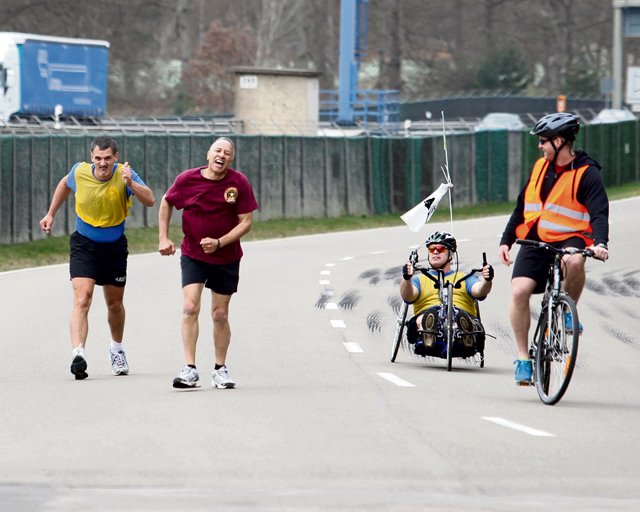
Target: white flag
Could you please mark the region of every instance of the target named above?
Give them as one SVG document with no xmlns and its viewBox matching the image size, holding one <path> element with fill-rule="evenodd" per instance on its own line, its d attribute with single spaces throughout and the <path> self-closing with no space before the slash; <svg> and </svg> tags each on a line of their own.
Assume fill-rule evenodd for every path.
<svg viewBox="0 0 640 512">
<path fill-rule="evenodd" d="M 450 188 L 454 188 L 452 184 L 448 183 L 449 184 L 441 184 L 438 189 L 427 198 L 422 201 L 409 211 L 402 215 L 401 218 L 408 226 L 413 233 L 417 233 L 430 219 L 442 198 Z"/>
</svg>

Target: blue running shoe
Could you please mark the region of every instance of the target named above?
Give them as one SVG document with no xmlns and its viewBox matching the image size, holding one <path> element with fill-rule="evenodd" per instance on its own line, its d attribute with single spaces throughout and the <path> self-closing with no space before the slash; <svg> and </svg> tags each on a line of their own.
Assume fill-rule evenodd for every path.
<svg viewBox="0 0 640 512">
<path fill-rule="evenodd" d="M 567 334 L 573 334 L 573 323 L 572 316 L 570 312 L 565 313 L 565 329 Z M 579 327 L 579 335 L 581 335 L 583 331 L 583 327 L 581 323 L 579 322 L 578 321 Z"/>
<path fill-rule="evenodd" d="M 520 360 L 514 361 L 517 365 L 516 369 L 515 376 L 516 385 L 525 386 L 532 385 L 532 363 L 530 360 L 526 361 Z"/>
</svg>

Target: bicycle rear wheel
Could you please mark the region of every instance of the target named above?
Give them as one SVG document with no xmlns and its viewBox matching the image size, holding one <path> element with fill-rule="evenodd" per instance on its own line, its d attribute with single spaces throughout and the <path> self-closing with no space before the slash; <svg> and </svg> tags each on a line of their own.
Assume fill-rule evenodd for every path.
<svg viewBox="0 0 640 512">
<path fill-rule="evenodd" d="M 392 363 L 395 362 L 402 340 L 409 305 L 404 301 L 399 315 L 396 322 L 396 326 L 392 348 L 390 360 Z"/>
<path fill-rule="evenodd" d="M 453 337 L 453 325 L 455 320 L 454 316 L 453 301 L 453 283 L 447 283 L 446 293 L 447 303 L 447 316 L 445 330 L 446 328 L 447 351 L 447 371 L 451 371 L 452 367 Z"/>
<path fill-rule="evenodd" d="M 536 366 L 535 370 L 536 378 L 536 388 L 542 402 L 548 405 L 554 405 L 563 397 L 569 385 L 576 362 L 579 341 L 578 318 L 575 302 L 568 295 L 561 295 L 555 300 L 551 318 L 547 318 L 546 329 L 539 329 L 537 340 Z M 573 332 L 569 335 L 566 329 L 565 318 L 567 313 L 571 313 Z M 547 337 L 547 328 L 551 335 Z"/>
</svg>

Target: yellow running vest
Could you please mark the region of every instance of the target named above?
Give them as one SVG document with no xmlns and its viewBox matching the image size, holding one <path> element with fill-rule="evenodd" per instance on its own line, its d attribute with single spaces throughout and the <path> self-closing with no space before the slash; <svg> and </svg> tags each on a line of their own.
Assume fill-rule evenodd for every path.
<svg viewBox="0 0 640 512">
<path fill-rule="evenodd" d="M 118 168 L 121 164 L 114 165 L 114 171 L 111 178 L 104 182 L 97 179 L 92 172 L 93 164 L 82 162 L 75 170 L 76 191 L 75 195 L 77 215 L 85 222 L 95 227 L 110 227 L 120 225 L 129 214 L 129 209 L 133 200 L 133 195 L 127 200 L 126 185 Z"/>
<path fill-rule="evenodd" d="M 413 303 L 414 315 L 416 315 L 430 307 L 441 305 L 438 295 L 438 290 L 434 288 L 434 282 L 424 275 L 419 275 L 421 291 L 417 300 Z M 453 288 L 453 298 L 454 306 L 464 310 L 472 315 L 477 317 L 477 312 L 474 298 L 468 294 L 464 281 L 459 289 Z M 445 281 L 456 281 L 466 274 L 459 272 L 454 273 L 446 276 Z"/>
</svg>

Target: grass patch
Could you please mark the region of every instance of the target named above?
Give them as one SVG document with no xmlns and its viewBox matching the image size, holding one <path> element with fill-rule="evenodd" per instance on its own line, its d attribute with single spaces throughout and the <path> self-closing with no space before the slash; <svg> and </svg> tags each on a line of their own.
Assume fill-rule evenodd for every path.
<svg viewBox="0 0 640 512">
<path fill-rule="evenodd" d="M 404 225 L 398 214 L 376 215 L 348 216 L 334 218 L 286 219 L 253 222 L 252 231 L 242 240 L 259 240 L 333 232 L 399 226 Z M 0 245 L 0 271 L 64 263 L 69 261 L 69 235 L 55 237 L 50 236 L 45 239 L 12 245 Z M 157 251 L 158 243 L 158 228 L 126 229 L 130 254 L 137 254 Z M 454 220 L 500 215 L 509 215 L 515 207 L 515 203 L 488 203 L 465 208 L 455 208 L 453 214 Z M 633 183 L 619 187 L 607 189 L 610 201 L 640 195 L 640 183 Z M 450 217 L 445 198 L 433 216 L 431 222 L 447 221 Z M 178 247 L 182 239 L 181 227 L 171 225 L 170 237 Z"/>
</svg>

